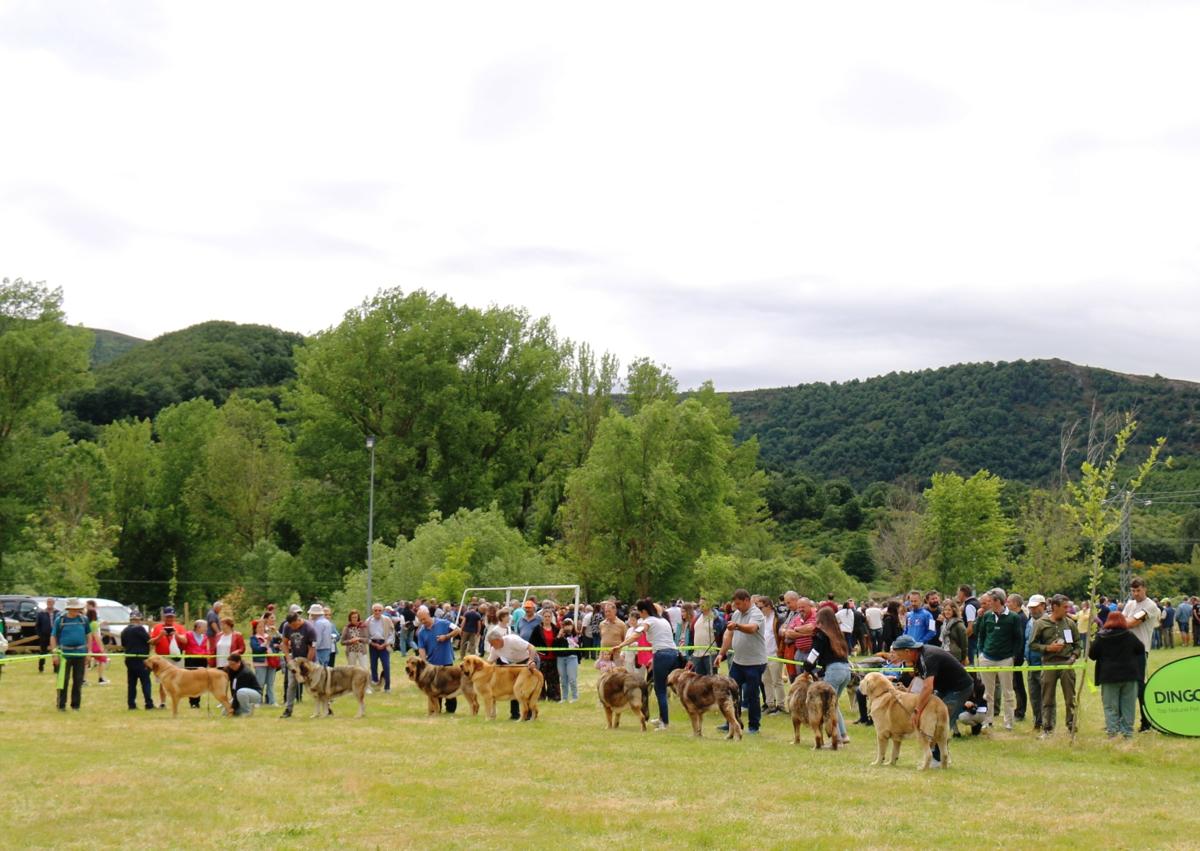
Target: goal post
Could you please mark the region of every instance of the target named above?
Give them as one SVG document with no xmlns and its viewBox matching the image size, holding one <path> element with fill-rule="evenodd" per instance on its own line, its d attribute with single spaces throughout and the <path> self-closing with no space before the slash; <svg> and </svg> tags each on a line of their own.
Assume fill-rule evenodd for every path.
<svg viewBox="0 0 1200 851">
<path fill-rule="evenodd" d="M 519 600 L 523 601 L 533 592 L 562 591 L 568 591 L 573 593 L 574 622 L 579 625 L 580 596 L 581 585 L 553 585 L 543 586 L 529 585 L 519 586 L 511 585 L 504 586 L 468 588 L 464 590 L 459 607 L 460 618 L 470 597 L 475 596 L 481 596 L 488 592 L 504 592 L 504 603 L 507 607 L 514 599 L 513 592 L 519 592 Z"/>
</svg>

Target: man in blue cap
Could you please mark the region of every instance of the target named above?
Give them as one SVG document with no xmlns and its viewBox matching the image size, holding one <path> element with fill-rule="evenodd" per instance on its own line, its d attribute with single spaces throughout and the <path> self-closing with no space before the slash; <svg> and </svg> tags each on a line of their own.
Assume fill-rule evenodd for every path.
<svg viewBox="0 0 1200 851">
<path fill-rule="evenodd" d="M 920 643 L 910 636 L 901 634 L 893 643 L 890 656 L 891 660 L 912 668 L 924 680 L 921 695 L 913 720 L 915 727 L 932 694 L 936 694 L 945 704 L 949 712 L 951 728 L 954 736 L 960 735 L 957 729 L 957 718 L 973 691 L 974 683 L 962 664 L 950 653 L 937 647 Z M 940 759 L 940 755 L 935 751 L 935 759 Z"/>
</svg>

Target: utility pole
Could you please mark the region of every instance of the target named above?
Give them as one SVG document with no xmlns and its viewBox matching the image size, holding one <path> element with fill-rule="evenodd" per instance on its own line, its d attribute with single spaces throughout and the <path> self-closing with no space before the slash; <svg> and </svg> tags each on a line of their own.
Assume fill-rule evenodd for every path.
<svg viewBox="0 0 1200 851">
<path fill-rule="evenodd" d="M 1129 599 L 1132 574 L 1131 562 L 1132 556 L 1131 513 L 1133 493 L 1127 490 L 1123 494 L 1120 524 L 1120 556 L 1121 560 L 1120 571 L 1120 598 L 1122 604 Z"/>
<path fill-rule="evenodd" d="M 370 612 L 373 604 L 373 531 L 375 455 L 375 435 L 367 435 L 366 446 L 370 453 L 370 473 L 368 527 L 367 561 L 366 611 Z"/>
</svg>

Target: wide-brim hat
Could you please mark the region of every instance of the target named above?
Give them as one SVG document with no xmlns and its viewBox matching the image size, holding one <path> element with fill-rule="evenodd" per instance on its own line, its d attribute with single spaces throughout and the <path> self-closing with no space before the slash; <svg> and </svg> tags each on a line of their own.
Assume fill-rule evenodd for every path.
<svg viewBox="0 0 1200 851">
<path fill-rule="evenodd" d="M 65 604 L 65 609 L 70 610 L 74 609 L 78 610 L 82 610 L 84 606 L 81 600 L 75 597 L 70 597 Z"/>
<path fill-rule="evenodd" d="M 324 611 L 324 607 L 319 604 L 315 603 L 309 606 L 308 613 L 310 615 L 323 615 Z"/>
</svg>

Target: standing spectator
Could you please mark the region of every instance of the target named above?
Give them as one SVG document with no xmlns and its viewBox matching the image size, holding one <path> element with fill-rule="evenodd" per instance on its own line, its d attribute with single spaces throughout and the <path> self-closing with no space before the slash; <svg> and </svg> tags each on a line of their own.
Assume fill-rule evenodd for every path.
<svg viewBox="0 0 1200 851">
<path fill-rule="evenodd" d="M 161 614 L 162 620 L 151 628 L 150 639 L 156 654 L 168 659 L 175 666 L 181 666 L 183 650 L 185 643 L 183 625 L 176 622 L 175 608 L 168 606 L 163 608 Z M 165 697 L 164 690 L 160 681 L 159 688 L 159 708 L 165 708 Z"/>
<path fill-rule="evenodd" d="M 324 619 L 330 624 L 331 634 L 331 648 L 329 666 L 336 667 L 336 660 L 340 638 L 340 633 L 333 621 L 331 607 L 324 605 L 323 610 Z"/>
<path fill-rule="evenodd" d="M 963 620 L 967 630 L 968 638 L 968 657 L 970 664 L 974 665 L 977 651 L 977 639 L 975 635 L 976 621 L 980 612 L 980 602 L 974 595 L 972 586 L 964 584 L 959 587 L 957 594 L 957 600 L 961 607 Z"/>
<path fill-rule="evenodd" d="M 941 600 L 939 592 L 935 590 L 926 591 L 924 598 L 925 609 L 930 613 L 930 625 L 934 632 L 933 636 L 928 643 L 939 645 L 941 644 L 941 635 L 942 625 L 940 615 Z"/>
<path fill-rule="evenodd" d="M 1096 621 L 1092 613 L 1090 600 L 1085 599 L 1080 606 L 1075 616 L 1080 641 L 1081 653 L 1086 651 L 1090 634 L 1093 630 L 1093 622 Z M 1103 627 L 1103 621 L 1099 621 L 1096 627 Z M 1107 611 L 1104 616 L 1107 617 Z"/>
<path fill-rule="evenodd" d="M 480 651 L 480 640 L 483 623 L 483 617 L 476 603 L 471 603 L 461 617 L 462 635 L 460 643 L 461 654 L 464 658 L 468 655 L 478 655 Z"/>
<path fill-rule="evenodd" d="M 966 626 L 961 617 L 959 603 L 948 599 L 941 604 L 940 611 L 943 619 L 941 647 L 962 664 L 966 664 L 968 649 L 968 638 L 966 632 Z"/>
<path fill-rule="evenodd" d="M 823 609 L 817 612 L 817 628 L 814 633 L 812 649 L 806 658 L 805 669 L 810 672 L 816 667 L 822 668 L 824 681 L 836 690 L 835 706 L 837 711 L 837 729 L 840 744 L 849 741 L 842 712 L 840 708 L 840 697 L 850 678 L 849 657 L 849 649 L 831 611 Z"/>
<path fill-rule="evenodd" d="M 331 621 L 324 617 L 324 608 L 321 604 L 315 603 L 309 607 L 308 612 L 310 619 L 310 624 L 316 633 L 315 648 L 317 665 L 329 666 L 331 654 L 333 649 L 333 626 Z"/>
<path fill-rule="evenodd" d="M 433 618 L 427 606 L 422 606 L 417 609 L 416 616 L 420 628 L 417 634 L 417 648 L 419 657 L 429 665 L 440 666 L 448 666 L 454 664 L 454 651 L 452 639 L 461 634 L 460 628 L 447 618 Z M 445 700 L 447 714 L 454 714 L 457 707 L 457 698 L 452 697 Z"/>
<path fill-rule="evenodd" d="M 407 656 L 410 649 L 413 645 L 416 620 L 415 610 L 410 607 L 408 603 L 404 602 L 387 616 L 392 620 L 394 631 L 394 646 L 396 651 L 402 658 Z"/>
<path fill-rule="evenodd" d="M 1100 685 L 1107 737 L 1112 738 L 1119 734 L 1128 739 L 1132 738 L 1138 683 L 1144 679 L 1145 654 L 1143 644 L 1129 631 L 1123 614 L 1114 612 L 1109 614 L 1104 627 L 1097 635 L 1088 651 L 1089 657 L 1096 661 L 1095 682 Z"/>
<path fill-rule="evenodd" d="M 569 618 L 563 621 L 563 625 L 552 645 L 555 649 L 555 657 L 560 685 L 560 702 L 575 702 L 578 698 L 578 672 L 580 657 L 580 639 L 576 636 L 573 622 Z"/>
<path fill-rule="evenodd" d="M 282 661 L 277 655 L 280 651 L 282 637 L 276 626 L 275 612 L 269 608 L 257 623 L 251 639 L 251 648 L 253 655 L 254 672 L 266 704 L 273 706 L 277 705 L 274 689 L 274 682 Z"/>
<path fill-rule="evenodd" d="M 838 627 L 842 634 L 848 649 L 853 647 L 854 639 L 854 613 L 851 601 L 843 601 L 842 607 L 836 611 L 835 617 Z"/>
<path fill-rule="evenodd" d="M 214 666 L 214 647 L 208 635 L 206 621 L 198 619 L 194 622 L 192 630 L 184 633 L 184 667 L 190 669 L 209 667 Z M 193 708 L 199 708 L 201 701 L 200 697 L 191 697 L 188 704 Z"/>
<path fill-rule="evenodd" d="M 1033 632 L 1036 623 L 1045 613 L 1046 599 L 1042 594 L 1033 594 L 1028 601 L 1028 618 L 1025 628 L 1025 658 L 1029 668 L 1039 668 L 1043 664 L 1041 653 L 1031 647 Z M 1028 670 L 1028 700 L 1034 716 L 1034 732 L 1042 731 L 1042 699 L 1041 692 L 1042 670 Z"/>
<path fill-rule="evenodd" d="M 109 658 L 104 651 L 102 636 L 102 624 L 99 619 L 97 605 L 94 600 L 87 600 L 86 615 L 89 622 L 89 632 L 88 641 L 90 655 L 89 660 L 89 666 L 94 663 L 98 673 L 98 684 L 102 686 L 111 684 L 105 676 L 109 662 Z"/>
<path fill-rule="evenodd" d="M 45 659 L 51 645 L 51 638 L 57 613 L 55 609 L 55 597 L 46 599 L 45 607 L 37 612 L 35 620 L 35 631 L 38 641 L 39 650 L 38 669 L 39 673 L 44 672 Z"/>
<path fill-rule="evenodd" d="M 1015 695 L 1012 684 L 1011 668 L 1018 644 L 1023 646 L 1024 638 L 1019 621 L 1006 607 L 1006 596 L 1003 589 L 994 588 L 985 595 L 982 606 L 987 610 L 976 619 L 976 633 L 980 667 L 989 668 L 1001 668 L 999 671 L 982 671 L 988 710 L 988 727 L 993 723 L 996 703 L 996 687 L 998 682 L 1002 690 L 1004 726 L 1006 730 L 1012 730 L 1015 705 Z"/>
<path fill-rule="evenodd" d="M 282 634 L 282 646 L 286 659 L 307 658 L 311 663 L 316 660 L 315 644 L 317 639 L 317 633 L 312 625 L 304 620 L 298 612 L 289 612 Z M 302 698 L 302 684 L 293 676 L 288 675 L 287 682 L 285 710 L 280 717 L 288 719 L 292 715 L 294 703 Z"/>
<path fill-rule="evenodd" d="M 356 609 L 349 612 L 348 621 L 341 634 L 341 643 L 345 647 L 347 664 L 353 667 L 357 667 L 369 671 L 368 652 L 368 640 L 367 626 L 361 619 L 360 613 Z"/>
<path fill-rule="evenodd" d="M 578 629 L 580 645 L 585 648 L 597 646 L 594 640 L 596 636 L 592 628 L 595 613 L 592 604 L 586 604 L 583 608 L 583 613 L 581 617 Z"/>
<path fill-rule="evenodd" d="M 734 659 L 730 667 L 730 675 L 739 685 L 743 702 L 748 708 L 748 733 L 755 734 L 760 730 L 761 710 L 759 699 L 759 688 L 766 666 L 765 621 L 761 610 L 752 605 L 749 593 L 743 589 L 737 589 L 733 596 L 733 608 L 717 660 L 717 667 L 732 651 Z M 837 626 L 832 609 L 828 614 L 829 619 Z M 727 730 L 726 724 L 717 729 Z"/>
<path fill-rule="evenodd" d="M 697 603 L 699 611 L 692 620 L 691 633 L 691 645 L 702 649 L 690 651 L 689 655 L 693 671 L 702 676 L 711 675 L 713 671 L 712 662 L 716 651 L 717 639 L 715 629 L 715 617 L 711 604 L 702 596 Z"/>
<path fill-rule="evenodd" d="M 785 641 L 785 657 L 794 660 L 803 661 L 812 648 L 813 635 L 816 629 L 817 617 L 816 610 L 811 600 L 806 597 L 801 597 L 794 592 L 788 592 L 785 596 L 785 601 L 790 607 L 794 601 L 795 607 L 790 613 L 781 633 Z M 794 680 L 797 675 L 796 665 L 787 666 L 789 679 Z"/>
<path fill-rule="evenodd" d="M 677 646 L 680 642 L 680 638 L 682 633 L 683 615 L 681 605 L 681 601 L 675 600 L 665 611 L 664 616 L 671 624 L 675 637 Z"/>
<path fill-rule="evenodd" d="M 146 710 L 154 710 L 150 672 L 144 663 L 150 652 L 150 639 L 149 632 L 143 624 L 141 613 L 135 610 L 130 613 L 130 623 L 122 631 L 120 639 L 124 654 L 124 658 L 127 675 L 127 704 L 129 710 L 137 710 L 137 687 L 141 685 Z"/>
<path fill-rule="evenodd" d="M 1161 631 L 1161 646 L 1166 649 L 1174 649 L 1175 645 L 1174 636 L 1174 628 L 1176 617 L 1176 609 L 1172 604 L 1170 599 L 1164 598 L 1161 602 L 1162 608 Z"/>
<path fill-rule="evenodd" d="M 371 617 L 367 619 L 368 647 L 370 662 L 370 677 L 372 686 L 378 687 L 381 683 L 379 670 L 382 666 L 382 678 L 383 690 L 385 694 L 390 692 L 390 654 L 395 638 L 396 630 L 391 619 L 384 615 L 382 603 L 373 603 Z"/>
<path fill-rule="evenodd" d="M 1046 666 L 1064 666 L 1074 664 L 1081 651 L 1077 622 L 1067 614 L 1069 599 L 1059 593 L 1050 599 L 1050 614 L 1042 617 L 1035 626 L 1030 647 L 1042 654 L 1042 664 Z M 1073 732 L 1075 728 L 1075 671 L 1067 669 L 1059 670 L 1046 670 L 1042 672 L 1042 739 L 1052 735 L 1056 721 L 1056 703 L 1055 686 L 1060 683 L 1063 694 L 1067 728 Z"/>
<path fill-rule="evenodd" d="M 220 630 L 220 623 L 223 604 L 222 600 L 216 600 L 205 615 L 206 630 L 209 637 L 215 639 L 217 634 Z"/>
<path fill-rule="evenodd" d="M 1126 603 L 1122 613 L 1131 632 L 1142 641 L 1146 656 L 1142 679 L 1139 683 L 1138 694 L 1141 718 L 1139 728 L 1139 732 L 1146 732 L 1152 729 L 1145 712 L 1144 697 L 1145 673 L 1148 667 L 1148 659 L 1150 648 L 1152 631 L 1158 624 L 1161 616 L 1158 606 L 1148 597 L 1145 579 L 1135 576 L 1131 581 L 1131 599 Z"/>
<path fill-rule="evenodd" d="M 550 609 L 542 609 L 540 616 L 540 624 L 530 639 L 539 649 L 539 657 L 540 669 L 544 676 L 542 698 L 558 702 L 561 698 L 561 688 L 556 657 L 552 647 L 558 636 L 558 629 L 555 624 L 555 612 Z"/>
<path fill-rule="evenodd" d="M 886 648 L 883 642 L 883 611 L 876 600 L 870 600 L 864 613 L 869 633 L 871 652 L 877 654 Z"/>
<path fill-rule="evenodd" d="M 920 644 L 930 643 L 937 636 L 936 620 L 928 609 L 922 604 L 920 591 L 909 591 L 909 611 L 906 615 L 904 633 Z"/>
<path fill-rule="evenodd" d="M 896 640 L 903 632 L 903 621 L 900 611 L 900 605 L 898 601 L 893 600 L 886 602 L 882 623 L 882 632 L 881 641 L 885 650 L 890 649 Z"/>
<path fill-rule="evenodd" d="M 52 633 L 50 650 L 61 654 L 61 669 L 58 688 L 58 711 L 65 711 L 69 686 L 71 708 L 76 711 L 80 710 L 82 686 L 88 651 L 89 623 L 83 612 L 83 604 L 79 599 L 71 597 L 65 604 L 66 612 L 56 620 Z"/>
<path fill-rule="evenodd" d="M 614 650 L 620 649 L 642 638 L 648 639 L 652 653 L 651 668 L 659 712 L 657 726 L 659 730 L 666 730 L 669 723 L 667 685 L 667 677 L 677 666 L 679 654 L 670 622 L 660 616 L 653 602 L 648 598 L 644 598 L 636 603 L 636 610 L 641 616 L 633 630 L 633 635 L 623 640 Z M 757 707 L 757 685 L 755 686 L 754 702 Z M 749 595 L 746 593 L 746 604 L 749 608 Z"/>
<path fill-rule="evenodd" d="M 250 715 L 254 707 L 262 704 L 263 698 L 256 676 L 244 665 L 242 655 L 236 652 L 230 654 L 223 667 L 230 681 L 230 690 L 232 697 L 232 705 L 235 716 Z M 222 624 L 227 619 L 222 618 Z"/>
<path fill-rule="evenodd" d="M 1191 644 L 1189 639 L 1192 616 L 1193 605 L 1191 599 L 1184 595 L 1176 611 L 1176 618 L 1178 623 L 1180 634 L 1180 643 L 1181 647 L 1187 647 Z"/>
<path fill-rule="evenodd" d="M 777 618 L 771 599 L 760 595 L 755 601 L 764 617 L 763 633 L 767 660 L 765 664 L 763 683 L 765 691 L 766 714 L 773 715 L 783 713 L 786 702 L 786 689 L 784 683 L 783 663 L 771 659 L 778 656 Z"/>
<path fill-rule="evenodd" d="M 214 644 L 215 666 L 223 668 L 226 664 L 229 656 L 234 653 L 244 654 L 246 650 L 244 638 L 241 633 L 234 630 L 235 623 L 232 618 L 223 617 L 220 622 L 220 631 L 217 635 Z"/>
<path fill-rule="evenodd" d="M 617 647 L 624 640 L 626 631 L 626 624 L 617 617 L 616 603 L 610 600 L 604 603 L 603 608 L 604 616 L 599 625 L 600 647 L 610 649 Z M 619 661 L 619 657 L 613 657 L 615 661 Z"/>
<path fill-rule="evenodd" d="M 1024 599 L 1018 594 L 1012 593 L 1007 597 L 1006 604 L 1009 611 L 1018 619 L 1021 639 L 1014 648 L 1014 656 L 1013 667 L 1020 668 L 1024 666 L 1024 654 L 1025 646 L 1024 637 L 1028 619 L 1023 610 Z M 1023 721 L 1026 715 L 1027 705 L 1027 696 L 1023 674 L 1020 670 L 1012 672 L 1013 689 L 1016 700 L 1016 710 L 1014 716 L 1014 721 Z"/>
<path fill-rule="evenodd" d="M 1197 646 L 1200 635 L 1200 598 L 1193 596 L 1190 598 L 1191 610 L 1191 622 L 1190 626 L 1191 632 L 1191 642 L 1192 646 Z"/>
</svg>

